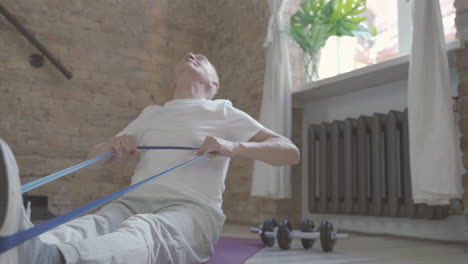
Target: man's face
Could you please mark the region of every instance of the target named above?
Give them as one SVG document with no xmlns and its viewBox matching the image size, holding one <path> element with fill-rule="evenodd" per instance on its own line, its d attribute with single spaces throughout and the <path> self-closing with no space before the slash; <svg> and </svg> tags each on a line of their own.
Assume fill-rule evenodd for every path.
<svg viewBox="0 0 468 264">
<path fill-rule="evenodd" d="M 175 68 L 175 76 L 176 80 L 184 79 L 184 81 L 197 82 L 201 82 L 205 84 L 209 84 L 211 82 L 217 82 L 215 75 L 216 74 L 214 68 L 205 56 L 197 54 L 188 53 L 182 60 L 178 62 Z"/>
</svg>

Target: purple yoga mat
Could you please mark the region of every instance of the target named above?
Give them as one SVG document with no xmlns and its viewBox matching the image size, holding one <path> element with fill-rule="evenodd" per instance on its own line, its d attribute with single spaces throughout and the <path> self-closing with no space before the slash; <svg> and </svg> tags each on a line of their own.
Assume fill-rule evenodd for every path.
<svg viewBox="0 0 468 264">
<path fill-rule="evenodd" d="M 249 258 L 259 251 L 264 247 L 262 243 L 259 239 L 238 238 L 226 237 L 221 237 L 218 243 L 214 254 L 206 264 L 242 264 Z"/>
</svg>

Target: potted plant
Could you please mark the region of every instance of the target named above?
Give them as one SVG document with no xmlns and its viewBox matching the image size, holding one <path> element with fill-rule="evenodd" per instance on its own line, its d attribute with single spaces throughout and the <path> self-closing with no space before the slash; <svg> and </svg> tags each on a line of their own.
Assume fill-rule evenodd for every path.
<svg viewBox="0 0 468 264">
<path fill-rule="evenodd" d="M 353 36 L 369 40 L 373 38 L 376 34 L 376 27 L 367 27 L 363 22 L 368 18 L 361 15 L 366 9 L 366 0 L 306 0 L 300 4 L 300 9 L 290 17 L 290 26 L 285 32 L 293 38 L 303 51 L 305 56 L 304 60 L 304 68 L 306 76 L 306 81 L 315 81 L 318 77 L 318 64 L 320 57 L 320 51 L 330 36 Z"/>
</svg>

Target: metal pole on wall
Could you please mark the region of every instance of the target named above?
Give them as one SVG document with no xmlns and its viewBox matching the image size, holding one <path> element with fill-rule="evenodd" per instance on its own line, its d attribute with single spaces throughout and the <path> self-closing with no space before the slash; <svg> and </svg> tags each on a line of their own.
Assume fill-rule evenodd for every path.
<svg viewBox="0 0 468 264">
<path fill-rule="evenodd" d="M 24 26 L 10 13 L 8 11 L 4 6 L 0 4 L 0 12 L 18 31 L 25 37 L 51 62 L 67 79 L 71 79 L 73 74 L 69 71 L 42 45 Z"/>
</svg>

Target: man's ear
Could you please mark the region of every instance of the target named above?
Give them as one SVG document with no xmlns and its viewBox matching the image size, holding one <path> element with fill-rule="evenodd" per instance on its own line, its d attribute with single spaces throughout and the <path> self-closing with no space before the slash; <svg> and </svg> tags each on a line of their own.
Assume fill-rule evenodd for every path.
<svg viewBox="0 0 468 264">
<path fill-rule="evenodd" d="M 215 87 L 215 88 L 217 91 L 219 87 L 219 83 L 215 81 L 212 81 L 210 82 L 211 86 Z"/>
<path fill-rule="evenodd" d="M 211 81 L 209 82 L 210 90 L 209 92 L 211 97 L 210 99 L 211 99 L 217 94 L 219 86 L 219 83 L 215 81 Z"/>
</svg>

